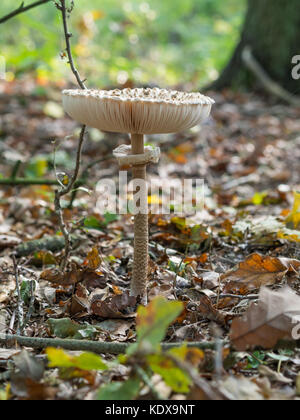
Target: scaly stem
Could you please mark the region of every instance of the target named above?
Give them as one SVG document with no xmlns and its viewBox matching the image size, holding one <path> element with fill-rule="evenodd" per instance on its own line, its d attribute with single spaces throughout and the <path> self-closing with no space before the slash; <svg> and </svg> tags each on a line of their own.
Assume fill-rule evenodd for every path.
<svg viewBox="0 0 300 420">
<path fill-rule="evenodd" d="M 134 259 L 133 272 L 131 284 L 131 294 L 134 296 L 138 296 L 142 298 L 143 303 L 146 303 L 147 298 L 146 295 L 146 289 L 148 273 L 148 243 L 149 239 L 148 224 L 148 213 L 146 208 L 148 192 L 146 187 L 141 190 L 137 189 L 134 194 L 140 194 L 140 206 L 139 213 L 135 215 L 134 220 Z M 143 135 L 133 134 L 131 136 L 132 154 L 136 155 L 144 153 L 144 139 Z M 133 166 L 133 181 L 144 181 L 146 186 L 146 165 Z"/>
</svg>

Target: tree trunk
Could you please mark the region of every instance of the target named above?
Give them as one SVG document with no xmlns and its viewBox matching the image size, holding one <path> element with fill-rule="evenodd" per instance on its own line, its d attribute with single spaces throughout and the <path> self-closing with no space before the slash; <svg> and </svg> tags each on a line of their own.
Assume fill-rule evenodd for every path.
<svg viewBox="0 0 300 420">
<path fill-rule="evenodd" d="M 218 90 L 227 87 L 241 86 L 247 88 L 254 88 L 257 84 L 255 77 L 246 69 L 242 59 L 242 53 L 246 45 L 250 47 L 255 58 L 273 80 L 280 84 L 284 88 L 295 94 L 300 93 L 300 82 L 292 78 L 292 70 L 295 65 L 292 61 L 293 56 L 300 54 L 300 7 L 299 0 L 248 0 L 248 9 L 240 41 L 229 63 L 217 81 L 213 84 L 213 88 Z"/>
</svg>

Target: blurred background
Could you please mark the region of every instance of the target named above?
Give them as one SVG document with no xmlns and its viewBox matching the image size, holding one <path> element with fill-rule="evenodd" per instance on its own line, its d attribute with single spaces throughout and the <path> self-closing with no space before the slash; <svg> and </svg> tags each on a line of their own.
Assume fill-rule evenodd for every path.
<svg viewBox="0 0 300 420">
<path fill-rule="evenodd" d="M 160 165 L 148 167 L 151 178 L 200 178 L 206 181 L 206 221 L 210 230 L 211 220 L 228 219 L 233 223 L 241 214 L 272 214 L 276 216 L 292 205 L 294 189 L 300 189 L 300 122 L 299 80 L 292 77 L 293 57 L 299 55 L 300 25 L 299 0 L 95 0 L 85 1 L 75 0 L 69 23 L 73 53 L 77 68 L 88 87 L 105 88 L 147 86 L 157 86 L 190 91 L 199 89 L 216 100 L 212 116 L 202 127 L 196 127 L 188 132 L 162 136 L 149 136 L 148 142 L 158 143 L 163 151 Z M 0 55 L 6 59 L 6 80 L 0 80 L 0 218 L 19 215 L 22 220 L 33 205 L 38 209 L 33 214 L 45 217 L 53 212 L 54 185 L 56 185 L 53 157 L 56 148 L 56 170 L 70 175 L 74 166 L 79 129 L 78 125 L 65 114 L 61 102 L 61 90 L 66 87 L 76 87 L 76 82 L 67 62 L 61 13 L 56 9 L 52 0 L 4 22 L 2 17 L 19 7 L 20 1 L 2 0 L 0 4 Z M 80 177 L 83 185 L 93 191 L 98 180 L 107 177 L 117 179 L 119 167 L 112 157 L 112 151 L 117 145 L 128 143 L 128 135 L 105 133 L 89 128 L 83 155 L 83 165 Z M 72 202 L 73 206 L 87 218 L 95 211 L 93 200 L 82 189 Z M 251 49 L 250 59 L 245 60 L 245 50 Z M 15 205 L 20 205 L 21 211 L 16 213 Z M 36 1 L 26 0 L 25 7 Z M 225 214 L 220 215 L 220 208 L 225 209 Z"/>
<path fill-rule="evenodd" d="M 102 87 L 113 85 L 138 84 L 153 84 L 172 87 L 184 84 L 191 90 L 207 84 L 216 79 L 228 60 L 238 40 L 246 9 L 246 0 L 150 0 L 92 0 L 75 2 L 76 6 L 72 14 L 73 51 L 78 63 L 91 85 Z M 46 4 L 14 18 L 1 27 L 1 36 L 0 55 L 6 56 L 9 80 L 31 71 L 36 74 L 40 83 L 45 83 L 49 80 L 59 80 L 70 76 L 70 72 L 59 53 L 65 48 L 60 15 L 52 4 Z M 0 17 L 6 14 L 20 4 L 16 1 L 2 0 L 0 6 Z"/>
<path fill-rule="evenodd" d="M 150 237 L 153 248 L 162 245 L 184 254 L 188 243 L 198 253 L 211 253 L 206 263 L 220 265 L 219 256 L 223 255 L 226 266 L 241 260 L 252 251 L 276 252 L 278 246 L 287 246 L 281 255 L 299 257 L 300 199 L 292 193 L 300 189 L 300 113 L 299 86 L 300 70 L 292 72 L 297 63 L 293 58 L 299 56 L 300 24 L 299 0 L 74 0 L 74 7 L 69 20 L 73 56 L 78 69 L 87 86 L 105 89 L 155 85 L 189 91 L 201 91 L 216 100 L 210 119 L 204 124 L 186 132 L 160 136 L 147 136 L 147 142 L 159 145 L 163 154 L 158 165 L 149 165 L 148 175 L 154 183 L 164 179 L 205 179 L 205 207 L 203 213 L 195 218 L 180 220 L 167 215 L 151 219 Z M 3 17 L 20 6 L 20 1 L 2 0 L 0 4 L 0 54 L 6 61 L 6 80 L 0 80 L 0 235 L 10 233 L 21 241 L 56 235 L 58 227 L 53 203 L 57 172 L 64 180 L 73 173 L 80 127 L 65 114 L 61 101 L 61 90 L 66 87 L 78 87 L 67 62 L 62 19 L 52 0 L 44 0 L 43 4 L 4 22 Z M 96 240 L 105 256 L 109 242 L 113 248 L 121 237 L 125 238 L 121 253 L 132 255 L 126 247 L 132 238 L 132 218 L 98 214 L 94 186 L 104 178 L 114 179 L 118 185 L 119 167 L 112 155 L 113 148 L 129 142 L 128 134 L 104 133 L 89 127 L 82 157 L 82 166 L 79 177 L 81 188 L 62 202 L 66 219 L 92 246 Z M 148 203 L 158 203 L 160 198 L 150 193 Z M 86 251 L 86 242 L 81 240 L 83 255 Z M 34 4 L 36 0 L 26 0 L 24 6 Z"/>
</svg>

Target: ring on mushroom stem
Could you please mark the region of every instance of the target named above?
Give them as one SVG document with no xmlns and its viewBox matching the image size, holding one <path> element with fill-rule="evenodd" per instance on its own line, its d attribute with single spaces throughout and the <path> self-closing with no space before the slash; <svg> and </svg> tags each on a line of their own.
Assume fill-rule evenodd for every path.
<svg viewBox="0 0 300 420">
<path fill-rule="evenodd" d="M 152 150 L 144 147 L 144 134 L 158 134 L 175 133 L 189 129 L 201 123 L 208 118 L 214 101 L 199 93 L 187 93 L 155 88 L 153 89 L 130 89 L 106 91 L 98 90 L 63 90 L 63 103 L 65 111 L 75 120 L 82 124 L 97 128 L 102 131 L 131 134 L 131 156 L 128 155 L 128 148 L 118 148 L 114 153 L 119 162 L 126 162 L 132 166 L 133 181 L 141 185 L 140 181 L 146 182 L 146 165 L 151 162 L 159 162 L 159 147 Z M 148 245 L 149 237 L 148 228 L 147 187 L 139 191 L 140 202 L 139 211 L 135 216 L 134 223 L 134 263 L 131 284 L 131 294 L 137 297 L 141 297 L 143 302 L 146 302 L 146 288 L 148 273 Z"/>
</svg>

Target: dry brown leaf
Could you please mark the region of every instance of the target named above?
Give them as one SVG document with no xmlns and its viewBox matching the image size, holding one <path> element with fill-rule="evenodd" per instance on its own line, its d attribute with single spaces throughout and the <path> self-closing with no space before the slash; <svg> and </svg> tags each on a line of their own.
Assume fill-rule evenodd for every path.
<svg viewBox="0 0 300 420">
<path fill-rule="evenodd" d="M 96 270 L 100 267 L 102 260 L 99 254 L 99 252 L 97 248 L 95 246 L 88 254 L 86 259 L 84 262 L 84 266 L 92 270 Z"/>
<path fill-rule="evenodd" d="M 210 272 L 204 272 L 199 279 L 200 280 L 202 281 L 202 287 L 205 289 L 209 289 L 211 290 L 218 287 L 219 286 L 220 278 L 220 274 L 212 271 Z"/>
<path fill-rule="evenodd" d="M 83 270 L 77 269 L 76 267 L 72 267 L 71 271 L 64 273 L 62 272 L 58 269 L 54 268 L 48 269 L 42 272 L 40 276 L 40 279 L 49 281 L 51 283 L 63 286 L 68 286 L 76 284 L 83 280 Z"/>
<path fill-rule="evenodd" d="M 14 247 L 22 243 L 22 240 L 14 236 L 6 235 L 0 235 L 0 249 L 2 249 Z"/>
<path fill-rule="evenodd" d="M 260 375 L 267 377 L 271 382 L 275 382 L 283 384 L 289 384 L 293 383 L 293 380 L 289 378 L 286 378 L 282 373 L 274 371 L 267 366 L 263 365 L 262 365 L 258 368 Z"/>
<path fill-rule="evenodd" d="M 6 256 L 7 257 L 0 258 L 0 303 L 5 303 L 9 297 L 11 293 L 15 290 L 16 287 L 15 278 L 12 274 L 7 274 L 7 271 L 13 272 L 13 263 L 10 257 Z"/>
<path fill-rule="evenodd" d="M 7 360 L 19 353 L 20 353 L 21 350 L 11 349 L 0 349 L 0 360 Z"/>
<path fill-rule="evenodd" d="M 135 313 L 129 309 L 135 307 L 137 302 L 135 297 L 131 296 L 127 292 L 121 295 L 116 295 L 112 297 L 109 297 L 104 300 L 100 297 L 99 299 L 96 294 L 92 299 L 91 306 L 91 312 L 95 315 L 99 316 L 103 318 L 125 318 L 134 317 Z"/>
<path fill-rule="evenodd" d="M 224 289 L 224 293 L 233 293 L 246 294 L 252 290 L 258 289 L 263 286 L 267 286 L 272 285 L 281 281 L 288 272 L 297 272 L 300 267 L 300 261 L 292 259 L 271 257 L 269 256 L 264 257 L 258 254 L 251 254 L 245 261 L 241 262 L 236 270 L 233 270 L 221 276 L 221 281 L 226 284 Z"/>
<path fill-rule="evenodd" d="M 213 305 L 211 301 L 208 296 L 203 295 L 201 298 L 197 308 L 198 313 L 205 318 L 215 322 L 221 325 L 225 325 L 226 323 L 226 315 L 221 311 L 216 309 Z"/>
<path fill-rule="evenodd" d="M 275 292 L 263 287 L 260 293 L 258 304 L 252 304 L 244 317 L 233 320 L 230 337 L 233 345 L 239 351 L 244 351 L 250 348 L 261 347 L 265 349 L 272 349 L 280 340 L 285 339 L 293 340 L 293 333 L 297 327 L 297 319 L 299 325 L 300 315 L 300 297 L 287 286 L 279 292 Z"/>
<path fill-rule="evenodd" d="M 260 401 L 264 399 L 261 392 L 259 388 L 255 382 L 247 378 L 243 377 L 238 377 L 230 376 L 225 380 L 219 383 L 219 390 L 228 400 L 233 401 L 255 401 L 260 400 Z"/>
</svg>

